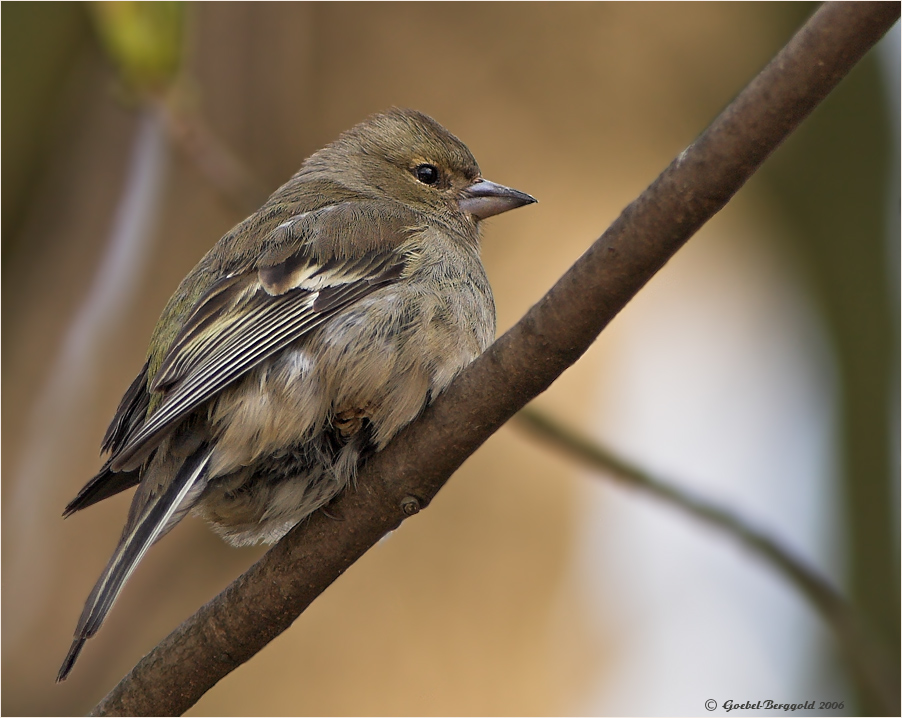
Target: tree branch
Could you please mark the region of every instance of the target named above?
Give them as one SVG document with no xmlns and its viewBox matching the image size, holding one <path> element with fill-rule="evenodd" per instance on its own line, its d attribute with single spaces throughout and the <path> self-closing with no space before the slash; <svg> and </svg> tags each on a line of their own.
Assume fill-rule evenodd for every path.
<svg viewBox="0 0 902 718">
<path fill-rule="evenodd" d="M 891 667 L 884 650 L 863 625 L 856 611 L 829 581 L 772 538 L 728 510 L 666 482 L 588 438 L 561 424 L 537 409 L 526 407 L 513 418 L 516 423 L 575 458 L 598 470 L 604 471 L 627 486 L 641 490 L 730 535 L 778 572 L 813 605 L 834 632 L 840 645 L 842 655 L 849 664 L 859 687 L 869 704 L 880 708 L 881 714 L 894 715 L 899 714 L 899 687 L 896 671 Z"/>
<path fill-rule="evenodd" d="M 343 520 L 335 521 L 320 511 L 294 529 L 251 568 L 161 642 L 112 691 L 93 711 L 98 715 L 177 715 L 192 706 L 209 688 L 287 628 L 318 595 L 385 534 L 430 502 L 449 477 L 490 435 L 579 358 L 608 323 L 681 246 L 732 197 L 762 163 L 893 24 L 899 15 L 899 3 L 831 3 L 821 7 L 792 40 L 691 146 L 684 151 L 520 321 L 462 373 L 436 402 L 361 469 L 357 491 L 348 491 L 328 507 Z"/>
</svg>

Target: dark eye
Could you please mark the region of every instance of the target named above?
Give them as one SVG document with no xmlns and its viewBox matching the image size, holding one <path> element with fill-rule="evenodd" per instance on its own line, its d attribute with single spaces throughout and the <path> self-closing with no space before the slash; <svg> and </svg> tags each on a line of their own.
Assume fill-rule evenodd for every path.
<svg viewBox="0 0 902 718">
<path fill-rule="evenodd" d="M 414 173 L 417 179 L 421 182 L 427 185 L 433 185 L 439 180 L 439 171 L 434 165 L 428 164 L 421 164 L 415 168 Z"/>
</svg>

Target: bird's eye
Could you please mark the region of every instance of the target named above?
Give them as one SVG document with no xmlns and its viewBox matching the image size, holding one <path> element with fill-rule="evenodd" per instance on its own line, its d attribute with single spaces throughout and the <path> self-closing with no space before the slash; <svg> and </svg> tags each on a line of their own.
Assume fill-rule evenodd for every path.
<svg viewBox="0 0 902 718">
<path fill-rule="evenodd" d="M 421 164 L 416 167 L 414 171 L 417 180 L 427 185 L 432 185 L 436 184 L 439 178 L 439 170 L 434 165 L 428 164 Z"/>
</svg>

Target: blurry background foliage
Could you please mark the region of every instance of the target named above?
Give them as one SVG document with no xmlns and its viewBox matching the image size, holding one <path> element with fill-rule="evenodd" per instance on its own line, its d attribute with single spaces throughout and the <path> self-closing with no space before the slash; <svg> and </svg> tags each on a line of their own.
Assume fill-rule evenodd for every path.
<svg viewBox="0 0 902 718">
<path fill-rule="evenodd" d="M 184 18 L 184 4 L 177 2 L 92 2 L 88 10 L 92 14 L 99 37 L 105 49 L 128 85 L 139 91 L 165 90 L 175 78 L 179 68 L 183 40 Z"/>
<path fill-rule="evenodd" d="M 260 553 L 223 547 L 198 521 L 187 521 L 150 554 L 73 675 L 62 687 L 51 683 L 85 597 L 120 530 L 128 497 L 119 497 L 63 524 L 59 510 L 99 465 L 94 451 L 122 392 L 141 363 L 149 330 L 178 281 L 219 236 L 254 207 L 236 208 L 217 187 L 227 166 L 272 188 L 287 179 L 305 156 L 368 114 L 392 105 L 413 106 L 432 114 L 469 144 L 489 177 L 538 195 L 542 203 L 534 213 L 491 223 L 483 254 L 497 294 L 500 329 L 510 325 L 782 45 L 814 7 L 806 4 L 202 4 L 104 2 L 2 4 L 3 182 L 3 711 L 6 714 L 72 714 L 86 711 L 146 651 Z M 705 699 L 846 700 L 846 713 L 857 710 L 822 626 L 768 648 L 796 662 L 771 684 L 730 650 L 708 657 L 687 644 L 679 648 L 687 667 L 702 675 L 738 660 L 743 678 L 718 684 L 712 676 L 703 694 L 666 695 L 666 674 L 653 663 L 624 682 L 625 648 L 652 657 L 660 649 L 637 628 L 659 615 L 686 622 L 703 601 L 690 584 L 678 589 L 694 598 L 676 608 L 670 595 L 641 595 L 641 609 L 624 610 L 630 587 L 604 578 L 619 560 L 640 575 L 642 563 L 630 551 L 642 538 L 608 533 L 600 552 L 587 546 L 587 526 L 609 523 L 604 492 L 585 502 L 588 481 L 566 458 L 507 428 L 475 455 L 426 513 L 369 554 L 311 608 L 284 637 L 219 685 L 193 713 L 698 713 Z M 693 262 L 730 277 L 750 241 L 791 279 L 824 331 L 825 468 L 812 493 L 761 496 L 768 524 L 843 586 L 875 634 L 898 663 L 899 625 L 898 75 L 889 82 L 872 52 L 740 194 L 652 284 L 679 288 Z M 133 155 L 142 120 L 169 129 L 175 150 L 165 167 L 146 236 L 147 255 L 118 310 L 121 315 L 93 335 L 87 379 L 61 359 L 73 318 L 100 277 L 95 277 L 138 155 Z M 621 325 L 641 313 L 629 307 L 589 354 L 538 402 L 598 436 L 624 409 L 604 388 L 617 385 L 607 346 L 616 345 Z M 786 504 L 804 505 L 814 518 L 808 534 L 798 534 Z M 770 581 L 742 553 L 726 554 L 752 581 Z M 592 555 L 601 595 L 573 555 Z M 767 633 L 770 616 L 748 616 L 750 631 Z M 727 475 L 721 497 L 742 514 Z M 245 169 L 211 153 L 220 141 Z M 618 703 L 615 682 L 639 688 Z M 56 398 L 53 377 L 72 391 Z"/>
</svg>

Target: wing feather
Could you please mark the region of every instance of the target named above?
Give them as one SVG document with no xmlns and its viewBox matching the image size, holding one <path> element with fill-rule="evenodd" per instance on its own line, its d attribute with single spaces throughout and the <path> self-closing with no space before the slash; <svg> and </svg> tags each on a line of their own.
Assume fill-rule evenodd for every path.
<svg viewBox="0 0 902 718">
<path fill-rule="evenodd" d="M 147 387 L 149 362 L 145 362 L 141 371 L 126 391 L 120 403 L 116 413 L 102 440 L 101 447 L 103 452 L 114 452 L 122 446 L 131 432 L 144 420 L 150 401 L 150 395 Z"/>
<path fill-rule="evenodd" d="M 404 259 L 399 253 L 374 251 L 353 259 L 333 258 L 310 271 L 308 266 L 299 276 L 296 268 L 304 266 L 296 260 L 293 276 L 299 283 L 275 296 L 268 292 L 263 279 L 256 272 L 218 282 L 200 302 L 173 343 L 151 385 L 151 390 L 162 390 L 165 396 L 159 406 L 131 436 L 113 458 L 112 470 L 127 470 L 144 457 L 177 422 L 236 379 L 273 354 L 317 327 L 343 309 L 379 288 L 397 280 L 404 268 Z M 207 306 L 208 297 L 214 306 Z"/>
</svg>

